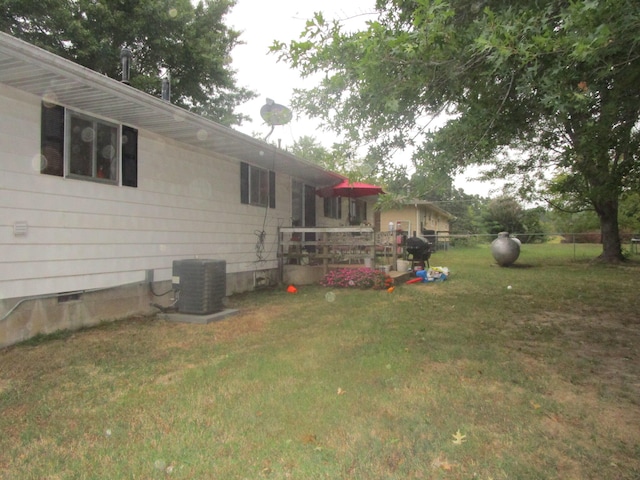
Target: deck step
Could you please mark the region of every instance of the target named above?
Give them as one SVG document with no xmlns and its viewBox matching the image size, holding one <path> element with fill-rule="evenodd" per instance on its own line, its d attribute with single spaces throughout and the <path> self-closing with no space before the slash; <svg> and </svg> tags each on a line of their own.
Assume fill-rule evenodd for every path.
<svg viewBox="0 0 640 480">
<path fill-rule="evenodd" d="M 394 280 L 395 285 L 398 285 L 404 283 L 410 279 L 411 277 L 411 273 L 413 272 L 407 271 L 393 271 L 389 272 L 390 277 Z"/>
</svg>

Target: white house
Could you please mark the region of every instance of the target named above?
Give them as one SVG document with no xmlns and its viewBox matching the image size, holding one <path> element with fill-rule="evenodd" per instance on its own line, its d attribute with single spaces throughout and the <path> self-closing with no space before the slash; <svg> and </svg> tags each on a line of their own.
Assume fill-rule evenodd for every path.
<svg viewBox="0 0 640 480">
<path fill-rule="evenodd" d="M 208 120 L 0 32 L 0 347 L 43 333 L 151 311 L 150 302 L 168 304 L 169 298 L 151 294 L 150 281 L 158 294 L 170 286 L 173 261 L 188 258 L 217 259 L 226 261 L 226 295 L 253 289 L 258 282 L 274 282 L 277 268 L 277 229 L 281 226 L 330 226 L 343 223 L 332 203 L 315 196 L 316 189 L 341 182 L 341 177 L 275 147 Z"/>
</svg>

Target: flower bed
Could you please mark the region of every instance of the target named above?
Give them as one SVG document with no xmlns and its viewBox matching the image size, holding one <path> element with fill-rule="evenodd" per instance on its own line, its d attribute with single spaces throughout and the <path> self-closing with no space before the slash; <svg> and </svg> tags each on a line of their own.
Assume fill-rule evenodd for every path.
<svg viewBox="0 0 640 480">
<path fill-rule="evenodd" d="M 320 282 L 322 286 L 338 288 L 357 288 L 366 289 L 370 288 L 377 289 L 387 289 L 393 285 L 393 280 L 387 273 L 369 268 L 360 268 L 356 269 L 344 268 L 328 272 Z"/>
</svg>

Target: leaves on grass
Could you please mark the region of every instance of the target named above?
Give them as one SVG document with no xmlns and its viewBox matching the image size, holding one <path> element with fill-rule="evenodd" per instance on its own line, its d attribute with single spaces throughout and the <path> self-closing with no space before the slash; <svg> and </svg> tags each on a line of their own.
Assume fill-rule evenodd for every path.
<svg viewBox="0 0 640 480">
<path fill-rule="evenodd" d="M 533 409 L 536 410 L 541 408 L 541 405 L 537 403 L 536 403 L 532 400 L 531 399 L 530 403 Z"/>
<path fill-rule="evenodd" d="M 347 392 L 341 388 L 338 388 L 337 393 L 337 395 L 343 395 Z"/>
<path fill-rule="evenodd" d="M 546 414 L 547 417 L 554 422 L 559 423 L 561 422 L 561 417 L 557 414 Z"/>
<path fill-rule="evenodd" d="M 441 454 L 431 462 L 431 464 L 432 468 L 437 469 L 441 469 L 447 471 L 451 471 L 455 465 L 449 462 L 445 456 L 444 458 Z"/>
<path fill-rule="evenodd" d="M 461 434 L 460 430 L 457 430 L 455 434 L 452 435 L 454 439 L 452 442 L 453 443 L 457 445 L 461 445 L 462 443 L 466 441 L 466 435 Z"/>
<path fill-rule="evenodd" d="M 302 443 L 307 444 L 314 444 L 317 442 L 317 438 L 315 434 L 307 434 L 302 437 Z"/>
</svg>

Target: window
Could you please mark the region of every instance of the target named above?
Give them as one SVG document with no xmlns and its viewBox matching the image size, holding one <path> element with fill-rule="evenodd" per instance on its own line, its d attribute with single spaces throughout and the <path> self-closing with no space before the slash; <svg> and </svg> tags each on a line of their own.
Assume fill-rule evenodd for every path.
<svg viewBox="0 0 640 480">
<path fill-rule="evenodd" d="M 296 180 L 292 180 L 292 202 L 291 206 L 292 218 L 292 226 L 296 227 L 301 226 L 305 226 L 304 221 L 304 184 Z"/>
<path fill-rule="evenodd" d="M 68 152 L 69 176 L 77 176 L 103 180 L 115 184 L 118 180 L 118 168 L 119 158 L 117 146 L 118 142 L 118 130 L 116 126 L 68 111 L 67 122 L 69 126 L 68 141 L 69 147 Z"/>
<path fill-rule="evenodd" d="M 350 225 L 359 225 L 367 220 L 367 206 L 366 201 L 359 199 L 355 199 L 351 198 L 349 204 L 349 221 Z"/>
<path fill-rule="evenodd" d="M 329 218 L 338 219 L 342 219 L 341 211 L 342 197 L 325 197 L 324 200 L 324 216 Z"/>
<path fill-rule="evenodd" d="M 259 206 L 267 206 L 271 208 L 275 208 L 275 172 L 251 165 L 243 162 L 241 165 L 241 203 Z"/>
<path fill-rule="evenodd" d="M 42 103 L 41 146 L 42 159 L 41 173 L 80 179 L 88 179 L 117 185 L 122 175 L 122 185 L 137 187 L 137 130 L 100 120 L 58 106 Z"/>
</svg>

